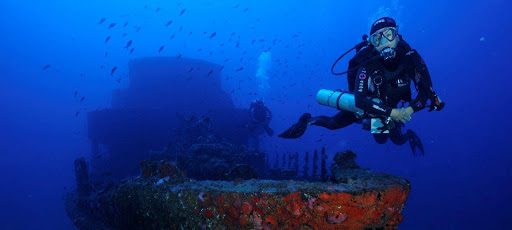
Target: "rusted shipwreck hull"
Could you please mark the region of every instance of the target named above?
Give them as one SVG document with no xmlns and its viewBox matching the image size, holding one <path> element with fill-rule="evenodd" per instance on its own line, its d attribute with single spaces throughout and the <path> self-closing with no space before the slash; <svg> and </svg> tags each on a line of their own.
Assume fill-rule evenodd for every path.
<svg viewBox="0 0 512 230">
<path fill-rule="evenodd" d="M 406 179 L 387 174 L 374 172 L 368 169 L 348 169 L 333 172 L 333 177 L 337 182 L 316 182 L 285 180 L 279 181 L 273 180 L 205 181 L 191 180 L 172 163 L 162 161 L 146 163 L 143 167 L 141 176 L 122 182 L 118 185 L 93 194 L 87 197 L 80 196 L 76 193 L 69 193 L 66 198 L 66 208 L 69 216 L 79 229 L 396 229 L 402 220 L 401 213 L 410 191 L 410 184 Z"/>
</svg>

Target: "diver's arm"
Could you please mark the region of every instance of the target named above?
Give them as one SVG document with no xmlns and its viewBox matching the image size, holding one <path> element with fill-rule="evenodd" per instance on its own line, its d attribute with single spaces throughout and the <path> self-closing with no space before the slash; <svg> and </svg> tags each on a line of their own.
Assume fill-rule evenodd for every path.
<svg viewBox="0 0 512 230">
<path fill-rule="evenodd" d="M 420 111 L 425 108 L 427 100 L 429 99 L 431 95 L 435 95 L 432 90 L 432 83 L 430 75 L 427 67 L 425 63 L 421 57 L 416 50 L 412 50 L 406 54 L 411 57 L 412 62 L 414 66 L 415 75 L 413 79 L 416 89 L 418 92 L 417 96 L 410 104 L 414 112 Z"/>
<path fill-rule="evenodd" d="M 364 67 L 360 67 L 356 76 L 355 87 L 354 86 L 355 105 L 359 108 L 370 114 L 381 115 L 388 117 L 391 115 L 392 108 L 381 103 L 377 103 L 368 98 L 368 91 L 369 93 L 368 84 L 368 80 L 370 77 L 368 73 L 368 76 Z"/>
</svg>

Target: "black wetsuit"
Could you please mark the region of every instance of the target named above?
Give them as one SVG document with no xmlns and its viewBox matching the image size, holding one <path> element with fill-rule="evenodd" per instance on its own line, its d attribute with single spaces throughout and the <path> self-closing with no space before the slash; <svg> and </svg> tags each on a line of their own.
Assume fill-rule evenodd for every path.
<svg viewBox="0 0 512 230">
<path fill-rule="evenodd" d="M 269 122 L 270 122 L 272 118 L 272 114 L 269 108 L 264 105 L 265 104 L 252 103 L 250 109 L 250 121 L 248 127 L 251 137 L 249 145 L 259 151 L 259 135 L 263 134 L 263 129 L 269 136 L 273 136 L 274 132 L 269 126 Z"/>
<path fill-rule="evenodd" d="M 365 111 L 365 113 L 389 117 L 393 108 L 396 108 L 400 101 L 408 102 L 415 112 L 425 108 L 425 104 L 427 100 L 432 93 L 432 84 L 428 70 L 423 60 L 419 54 L 408 45 L 405 41 L 401 40 L 397 45 L 395 58 L 388 60 L 380 58 L 365 63 L 369 58 L 379 54 L 371 47 L 367 47 L 362 49 L 351 61 L 349 65 L 349 69 L 353 68 L 361 63 L 357 71 L 349 72 L 348 75 L 350 91 L 354 93 L 356 106 Z M 345 127 L 356 122 L 360 122 L 362 118 L 358 118 L 355 113 L 342 110 L 333 117 L 319 116 L 309 119 L 309 124 L 324 127 L 331 130 L 338 129 Z M 375 140 L 379 143 L 385 143 L 389 137 L 392 142 L 398 145 L 402 145 L 410 139 L 413 132 L 409 131 L 402 135 L 401 123 L 396 122 L 395 128 L 386 134 L 374 134 Z M 413 101 L 411 98 L 411 81 L 414 82 L 418 95 Z M 381 103 L 374 102 L 371 98 L 379 98 Z"/>
</svg>

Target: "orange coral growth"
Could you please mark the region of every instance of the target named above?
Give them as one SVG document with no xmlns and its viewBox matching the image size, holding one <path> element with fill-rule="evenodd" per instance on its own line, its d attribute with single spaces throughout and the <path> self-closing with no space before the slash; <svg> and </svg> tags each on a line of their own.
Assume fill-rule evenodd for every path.
<svg viewBox="0 0 512 230">
<path fill-rule="evenodd" d="M 257 196 L 253 196 L 252 198 L 252 202 L 256 204 L 260 203 L 260 198 Z"/>
<path fill-rule="evenodd" d="M 246 202 L 244 202 L 242 206 L 242 213 L 245 214 L 250 214 L 252 210 L 252 205 L 250 203 Z"/>
<path fill-rule="evenodd" d="M 408 194 L 406 193 L 408 192 L 396 187 L 391 187 L 384 192 L 384 195 L 382 199 L 384 202 L 394 204 L 399 204 L 404 203 L 406 199 Z"/>
<path fill-rule="evenodd" d="M 224 197 L 223 196 L 219 196 L 217 199 L 217 204 L 219 205 L 223 205 L 224 203 L 224 199 L 223 201 Z"/>
<path fill-rule="evenodd" d="M 271 224 L 273 228 L 277 228 L 278 224 L 277 218 L 274 216 L 272 215 L 270 215 L 266 217 L 265 221 L 266 223 L 270 223 Z"/>
<path fill-rule="evenodd" d="M 204 218 L 212 218 L 216 215 L 225 216 L 224 220 L 219 220 L 226 226 L 237 228 L 268 229 L 299 229 L 303 226 L 309 226 L 315 229 L 362 229 L 373 226 L 389 226 L 394 230 L 402 220 L 401 210 L 409 191 L 402 190 L 398 187 L 392 187 L 384 191 L 371 191 L 355 195 L 345 192 L 324 192 L 303 200 L 301 191 L 287 194 L 284 196 L 276 194 L 269 194 L 249 195 L 238 193 L 228 193 L 222 194 L 217 197 L 204 196 L 205 200 L 215 201 L 211 207 L 205 206 Z"/>
<path fill-rule="evenodd" d="M 242 215 L 240 218 L 239 222 L 242 227 L 247 225 L 249 222 L 248 216 L 246 215 Z"/>
<path fill-rule="evenodd" d="M 321 193 L 318 197 L 323 200 L 328 200 L 329 199 L 329 195 L 324 192 L 325 193 Z"/>
<path fill-rule="evenodd" d="M 204 213 L 204 216 L 207 218 L 212 218 L 213 216 L 213 215 L 212 211 L 208 210 L 207 209 Z"/>
<path fill-rule="evenodd" d="M 233 207 L 228 207 L 227 214 L 231 217 L 235 219 L 238 219 L 239 218 L 239 214 L 237 210 Z"/>
<path fill-rule="evenodd" d="M 354 197 L 354 201 L 359 205 L 366 206 L 371 206 L 376 204 L 377 200 L 377 194 L 375 193 L 369 192 L 362 195 Z"/>
</svg>

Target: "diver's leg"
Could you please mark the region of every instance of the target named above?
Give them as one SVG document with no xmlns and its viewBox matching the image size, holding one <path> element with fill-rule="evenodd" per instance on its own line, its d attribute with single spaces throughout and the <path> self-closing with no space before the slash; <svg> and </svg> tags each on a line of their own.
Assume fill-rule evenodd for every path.
<svg viewBox="0 0 512 230">
<path fill-rule="evenodd" d="M 338 129 L 343 128 L 357 121 L 357 118 L 354 113 L 342 110 L 334 116 L 332 117 L 323 116 L 319 116 L 311 118 L 308 124 L 311 125 L 319 126 L 327 128 L 331 130 L 334 130 Z"/>
<path fill-rule="evenodd" d="M 395 128 L 391 129 L 389 132 L 391 141 L 395 144 L 398 145 L 402 145 L 406 143 L 409 139 L 409 135 L 406 133 L 407 134 L 402 134 L 401 125 L 403 124 L 396 122 L 395 124 Z"/>
<path fill-rule="evenodd" d="M 421 151 L 420 155 L 424 155 L 424 149 L 422 143 L 420 139 L 415 132 L 409 129 L 405 132 L 407 133 L 402 133 L 401 128 L 402 124 L 400 123 L 396 123 L 394 129 L 390 130 L 390 138 L 393 143 L 397 145 L 402 145 L 407 142 L 409 142 L 412 151 L 415 156 L 417 154 L 415 153 L 416 147 Z"/>
<path fill-rule="evenodd" d="M 373 136 L 375 140 L 378 144 L 385 144 L 387 141 L 389 137 L 389 134 L 384 134 L 378 133 L 380 134 L 373 134 Z"/>
<path fill-rule="evenodd" d="M 298 138 L 303 135 L 308 125 L 314 125 L 323 127 L 327 128 L 331 130 L 338 129 L 345 127 L 357 121 L 357 118 L 354 113 L 342 110 L 339 113 L 332 117 L 322 116 L 313 117 L 308 113 L 303 114 L 297 123 L 278 136 L 284 138 Z"/>
<path fill-rule="evenodd" d="M 250 136 L 249 140 L 248 147 L 257 150 L 255 151 L 259 151 L 259 136 L 255 135 L 251 135 L 253 136 Z"/>
</svg>

